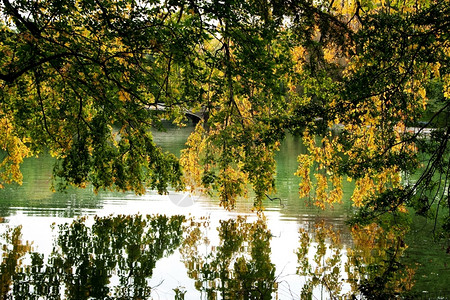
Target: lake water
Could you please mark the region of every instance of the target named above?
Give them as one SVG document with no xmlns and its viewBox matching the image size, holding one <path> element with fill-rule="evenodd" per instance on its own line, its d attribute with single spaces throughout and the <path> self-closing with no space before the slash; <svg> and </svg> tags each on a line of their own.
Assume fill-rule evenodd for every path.
<svg viewBox="0 0 450 300">
<path fill-rule="evenodd" d="M 182 214 L 191 226 L 181 228 L 184 241 L 169 241 L 163 254 L 154 258 L 155 264 L 150 273 L 144 276 L 144 283 L 138 283 L 138 277 L 130 270 L 127 278 L 129 286 L 145 286 L 153 299 L 173 299 L 182 295 L 186 299 L 230 298 L 224 290 L 231 291 L 242 274 L 253 274 L 249 290 L 260 291 L 263 276 L 268 277 L 269 297 L 281 299 L 299 299 L 302 291 L 315 274 L 323 275 L 333 269 L 324 267 L 320 270 L 315 255 L 320 247 L 320 240 L 310 240 L 308 253 L 301 260 L 297 252 L 301 244 L 299 229 L 311 235 L 317 227 L 322 228 L 332 227 L 340 232 L 340 246 L 336 248 L 329 237 L 325 242 L 327 249 L 322 257 L 323 261 L 333 257 L 339 248 L 340 263 L 337 268 L 339 275 L 335 276 L 340 283 L 338 294 L 342 295 L 350 291 L 351 285 L 346 282 L 350 275 L 346 274 L 347 250 L 355 246 L 354 237 L 345 223 L 353 208 L 348 201 L 324 212 L 298 199 L 298 179 L 293 175 L 297 167 L 297 156 L 305 151 L 300 138 L 288 135 L 277 155 L 277 193 L 272 196 L 282 199 L 274 201 L 265 200 L 264 218 L 252 210 L 253 199 L 243 199 L 237 203 L 236 209 L 230 212 L 220 207 L 217 199 L 200 196 L 184 199 L 183 204 L 192 199 L 192 206 L 180 205 L 179 201 L 185 194 L 172 192 L 168 195 L 159 195 L 151 190 L 141 197 L 130 193 L 102 192 L 95 195 L 91 189 L 69 189 L 66 193 L 50 192 L 53 159 L 46 155 L 26 160 L 23 166 L 24 182 L 22 186 L 12 185 L 0 190 L 0 232 L 22 225 L 22 241 L 33 241 L 33 251 L 44 254 L 44 260 L 50 257 L 57 237 L 81 234 L 74 229 L 62 228 L 58 231 L 58 225 L 68 223 L 79 217 L 88 216 L 82 223 L 88 227 L 96 222 L 94 215 L 107 220 L 114 219 L 115 224 L 128 224 L 129 220 L 113 218 L 118 215 L 133 216 L 152 216 L 143 228 L 157 232 L 151 220 L 160 220 L 156 215 L 176 216 Z M 428 246 L 424 247 L 423 239 L 429 234 L 424 223 L 418 220 L 414 237 L 408 240 L 415 247 L 407 249 L 404 255 L 415 270 L 419 288 L 418 292 L 427 295 L 445 290 L 450 280 L 450 268 L 447 264 L 449 256 L 437 244 L 430 240 L 426 242 Z M 178 155 L 192 129 L 189 125 L 184 128 L 169 128 L 167 132 L 154 132 L 154 142 Z M 112 299 L 122 295 L 138 298 L 138 292 L 127 290 L 127 284 L 121 274 L 120 254 L 118 255 L 103 286 Z M 324 277 L 317 276 L 322 281 L 311 289 L 314 299 L 328 299 L 332 289 L 326 286 Z M 63 291 L 71 285 L 66 282 L 58 287 L 60 295 L 75 299 L 79 297 Z M 311 261 L 309 270 L 298 271 L 305 257 Z M 237 262 L 241 262 L 240 257 L 245 257 L 245 270 L 240 273 Z M 261 245 L 254 236 L 262 237 L 267 233 L 270 238 Z M 226 250 L 227 239 L 236 244 L 234 251 Z M 31 264 L 31 258 L 25 255 L 23 265 Z M 227 276 L 222 274 L 224 263 L 228 263 Z M 131 249 L 126 248 L 122 254 L 129 257 Z M 85 255 L 99 258 L 100 254 L 86 253 Z M 63 244 L 69 240 L 61 240 L 60 249 L 64 252 Z M 426 264 L 433 264 L 437 268 L 427 269 Z M 95 244 L 96 239 L 89 235 L 85 235 Z M 142 261 L 136 260 L 136 266 L 142 267 Z M 350 192 L 351 184 L 347 183 L 346 191 Z M 67 252 L 58 257 L 65 257 L 69 262 Z M 146 246 L 141 244 L 140 248 L 143 254 Z M 333 266 L 331 260 L 323 265 Z M 174 226 L 173 237 L 178 234 Z M 116 253 L 108 245 L 110 253 Z M 265 259 L 264 266 L 258 263 Z M 257 275 L 264 270 L 266 275 Z M 267 257 L 262 254 L 269 252 Z"/>
</svg>

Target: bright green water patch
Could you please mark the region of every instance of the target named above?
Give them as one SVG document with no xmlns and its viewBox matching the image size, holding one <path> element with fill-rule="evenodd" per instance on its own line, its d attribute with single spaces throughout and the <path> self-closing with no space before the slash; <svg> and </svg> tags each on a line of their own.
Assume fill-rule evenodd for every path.
<svg viewBox="0 0 450 300">
<path fill-rule="evenodd" d="M 433 235 L 434 222 L 419 216 L 414 216 L 410 231 L 407 235 L 405 240 L 408 247 L 405 253 L 405 263 L 413 267 L 416 271 L 414 291 L 433 297 L 443 296 L 450 297 L 450 250 L 448 247 L 449 243 L 445 240 L 439 239 Z"/>
</svg>

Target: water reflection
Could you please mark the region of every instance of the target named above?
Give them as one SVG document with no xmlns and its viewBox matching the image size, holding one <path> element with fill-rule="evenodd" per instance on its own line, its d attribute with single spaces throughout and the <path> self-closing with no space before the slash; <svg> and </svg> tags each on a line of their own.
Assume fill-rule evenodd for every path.
<svg viewBox="0 0 450 300">
<path fill-rule="evenodd" d="M 209 234 L 211 230 L 208 218 L 198 221 L 192 220 L 187 228 L 187 236 L 180 250 L 190 278 L 195 279 L 195 287 L 208 299 L 271 299 L 272 294 L 276 289 L 275 266 L 271 261 L 271 251 L 270 242 L 272 235 L 268 229 L 264 216 L 260 214 L 255 222 L 247 223 L 245 217 L 239 216 L 235 219 L 221 220 L 218 229 L 219 244 L 214 244 L 210 239 Z"/>
<path fill-rule="evenodd" d="M 413 267 L 404 263 L 403 259 L 405 251 L 408 247 L 405 243 L 405 236 L 409 230 L 408 226 L 402 226 L 399 222 L 398 226 L 392 226 L 387 229 L 381 227 L 374 223 L 364 227 L 353 226 L 352 231 L 352 236 L 355 246 L 347 250 L 348 261 L 346 265 L 346 270 L 353 290 L 358 290 L 364 295 L 366 299 L 390 299 L 398 297 L 400 295 L 409 295 L 414 283 L 414 278 L 415 271 Z"/>
<path fill-rule="evenodd" d="M 38 159 L 34 158 L 26 159 L 21 167 L 22 172 L 24 175 L 24 181 L 23 185 L 11 184 L 0 190 L 0 216 L 4 217 L 15 214 L 19 212 L 24 212 L 30 216 L 40 216 L 66 218 L 72 218 L 80 215 L 90 210 L 97 209 L 102 206 L 98 196 L 93 193 L 92 189 L 84 189 L 70 188 L 64 192 L 52 192 L 51 188 L 52 180 L 52 166 L 55 160 L 49 154 L 42 154 Z"/>
<path fill-rule="evenodd" d="M 186 218 L 179 215 L 170 217 L 159 215 L 154 216 L 126 215 L 77 219 L 70 224 L 55 226 L 58 233 L 51 253 L 41 253 L 34 251 L 31 243 L 21 241 L 21 226 L 8 229 L 3 235 L 0 294 L 2 298 L 29 299 L 151 299 L 154 288 L 151 284 L 157 262 L 178 250 L 185 268 L 177 271 L 185 272 L 192 281 L 192 286 L 172 286 L 172 299 L 184 299 L 196 289 L 202 299 L 278 299 L 283 278 L 276 274 L 276 267 L 272 260 L 270 243 L 274 237 L 267 225 L 266 216 L 259 214 L 252 220 L 239 216 L 220 221 L 217 228 L 212 228 L 210 217 Z M 390 299 L 405 295 L 412 287 L 414 270 L 403 264 L 401 260 L 406 247 L 401 230 L 386 231 L 375 224 L 352 228 L 353 245 L 346 245 L 341 242 L 341 233 L 321 221 L 311 232 L 300 228 L 297 244 L 295 284 L 291 286 L 290 294 L 293 298 L 310 299 L 320 297 L 326 299 Z"/>
<path fill-rule="evenodd" d="M 317 224 L 313 233 L 300 229 L 300 246 L 297 251 L 298 263 L 298 269 L 297 274 L 306 278 L 306 283 L 301 289 L 301 299 L 309 299 L 320 292 L 325 299 L 392 299 L 400 297 L 408 297 L 412 295 L 410 291 L 414 284 L 414 270 L 402 262 L 403 254 L 407 247 L 403 240 L 406 231 L 398 227 L 388 231 L 383 230 L 380 226 L 374 223 L 364 227 L 354 226 L 352 230 L 353 245 L 345 248 L 341 241 L 341 233 L 323 222 Z"/>
<path fill-rule="evenodd" d="M 45 263 L 44 254 L 31 251 L 31 246 L 27 243 L 23 244 L 20 238 L 20 226 L 8 231 L 3 237 L 5 241 L 5 246 L 3 250 L 1 294 L 4 299 L 10 298 L 21 299 L 36 299 L 40 297 L 47 299 L 149 299 L 152 289 L 148 282 L 158 260 L 172 253 L 180 245 L 182 238 L 182 228 L 183 216 L 168 217 L 164 216 L 143 217 L 139 215 L 96 218 L 92 226 L 87 225 L 87 219 L 83 218 L 76 220 L 72 223 L 58 226 L 59 234 L 55 242 L 55 247 Z M 27 257 L 30 263 L 26 265 L 24 261 Z"/>
</svg>

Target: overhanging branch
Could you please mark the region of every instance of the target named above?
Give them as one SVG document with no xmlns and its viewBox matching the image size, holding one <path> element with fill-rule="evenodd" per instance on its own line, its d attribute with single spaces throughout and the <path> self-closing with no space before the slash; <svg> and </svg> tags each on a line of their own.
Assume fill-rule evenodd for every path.
<svg viewBox="0 0 450 300">
<path fill-rule="evenodd" d="M 22 69 L 18 71 L 9 73 L 7 74 L 1 74 L 0 72 L 0 80 L 2 80 L 8 83 L 12 83 L 18 78 L 27 72 L 30 71 L 39 66 L 46 63 L 60 58 L 74 56 L 81 57 L 79 56 L 86 58 L 85 56 L 77 54 L 73 52 L 63 52 L 65 53 L 60 53 L 43 58 L 37 61 L 31 63 L 26 66 Z"/>
</svg>

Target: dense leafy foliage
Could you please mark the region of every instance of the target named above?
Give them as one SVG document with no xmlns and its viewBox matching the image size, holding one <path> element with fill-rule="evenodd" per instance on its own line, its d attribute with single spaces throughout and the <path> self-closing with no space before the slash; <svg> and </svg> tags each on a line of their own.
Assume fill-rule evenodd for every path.
<svg viewBox="0 0 450 300">
<path fill-rule="evenodd" d="M 355 206 L 366 208 L 362 211 L 405 211 L 406 203 L 422 214 L 433 214 L 430 208 L 434 206 L 447 215 L 449 203 L 449 112 L 450 106 L 449 43 L 450 7 L 446 0 L 390 1 L 249 1 L 137 1 L 129 0 L 87 1 L 2 1 L 1 5 L 0 38 L 0 143 L 4 151 L 0 167 L 2 184 L 22 180 L 19 167 L 24 157 L 48 150 L 59 159 L 54 170 L 56 182 L 81 186 L 92 183 L 95 188 L 130 190 L 143 194 L 148 187 L 165 193 L 169 185 L 180 190 L 186 184 L 191 189 L 216 190 L 224 207 L 232 208 L 237 198 L 245 195 L 250 184 L 255 192 L 255 205 L 259 208 L 265 195 L 274 191 L 275 153 L 286 132 L 302 133 L 309 152 L 299 157 L 300 196 L 312 198 L 319 207 L 342 201 L 342 179 L 355 180 L 355 188 L 352 198 Z M 161 128 L 161 120 L 166 118 L 182 125 L 186 111 L 201 112 L 201 120 L 189 140 L 180 161 L 172 154 L 163 152 L 153 141 L 150 129 Z M 404 185 L 405 174 L 411 174 L 423 167 L 420 180 Z M 448 217 L 443 228 L 450 228 Z"/>
</svg>

